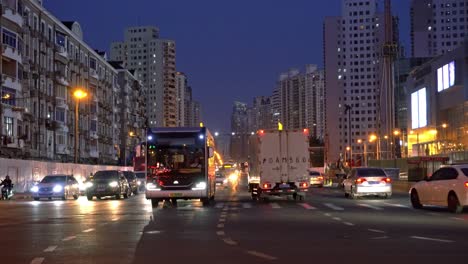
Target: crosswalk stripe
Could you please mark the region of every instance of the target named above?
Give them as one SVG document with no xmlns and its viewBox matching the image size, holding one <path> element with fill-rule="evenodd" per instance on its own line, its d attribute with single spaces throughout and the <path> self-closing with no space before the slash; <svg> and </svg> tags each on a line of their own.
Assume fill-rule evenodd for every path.
<svg viewBox="0 0 468 264">
<path fill-rule="evenodd" d="M 272 203 L 270 204 L 271 208 L 275 209 L 279 209 L 282 207 L 278 204 L 276 203 Z"/>
<path fill-rule="evenodd" d="M 342 211 L 345 209 L 343 208 L 330 203 L 324 203 L 325 206 L 331 209 L 338 211 Z"/>
<path fill-rule="evenodd" d="M 224 203 L 220 202 L 222 203 L 218 203 L 215 205 L 216 206 L 214 207 L 219 209 L 224 207 Z"/>
<path fill-rule="evenodd" d="M 382 208 L 375 206 L 367 204 L 359 204 L 359 206 L 368 208 L 379 211 L 383 210 Z"/>
<path fill-rule="evenodd" d="M 244 209 L 248 209 L 252 208 L 252 204 L 248 203 L 243 203 L 242 206 Z"/>
<path fill-rule="evenodd" d="M 317 208 L 306 203 L 301 203 L 300 206 L 301 206 L 305 209 L 308 210 L 314 210 Z"/>
</svg>

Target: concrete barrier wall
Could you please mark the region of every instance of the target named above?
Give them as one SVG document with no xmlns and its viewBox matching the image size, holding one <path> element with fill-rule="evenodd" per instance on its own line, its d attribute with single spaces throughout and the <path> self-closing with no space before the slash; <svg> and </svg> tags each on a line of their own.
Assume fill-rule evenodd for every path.
<svg viewBox="0 0 468 264">
<path fill-rule="evenodd" d="M 9 175 L 15 185 L 15 191 L 20 193 L 29 191 L 29 190 L 33 185 L 35 181 L 40 181 L 44 176 L 52 174 L 64 174 L 73 175 L 79 182 L 83 182 L 87 176 L 100 170 L 132 170 L 132 167 L 107 166 L 101 165 L 91 165 L 67 163 L 44 162 L 40 161 L 8 159 L 0 159 L 0 179 L 4 179 L 6 175 Z"/>
</svg>

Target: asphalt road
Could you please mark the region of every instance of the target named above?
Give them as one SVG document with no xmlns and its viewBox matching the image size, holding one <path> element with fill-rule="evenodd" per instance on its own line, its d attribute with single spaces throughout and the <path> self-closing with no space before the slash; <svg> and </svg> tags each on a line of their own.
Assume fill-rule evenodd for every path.
<svg viewBox="0 0 468 264">
<path fill-rule="evenodd" d="M 126 200 L 87 201 L 83 196 L 77 201 L 0 201 L 0 263 L 238 263 L 401 263 L 439 263 L 466 262 L 468 255 L 468 208 L 463 214 L 455 215 L 442 208 L 432 208 L 421 210 L 412 209 L 405 194 L 395 194 L 391 200 L 367 199 L 351 200 L 345 198 L 339 189 L 313 189 L 304 201 L 299 202 L 283 199 L 273 199 L 267 202 L 252 202 L 246 192 L 218 191 L 216 203 L 204 209 L 199 201 L 180 201 L 177 206 L 165 204 L 153 210 L 142 194 Z"/>
</svg>

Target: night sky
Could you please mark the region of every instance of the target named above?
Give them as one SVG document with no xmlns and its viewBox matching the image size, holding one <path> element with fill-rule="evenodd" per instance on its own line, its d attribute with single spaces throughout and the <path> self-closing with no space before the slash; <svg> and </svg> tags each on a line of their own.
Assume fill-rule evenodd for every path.
<svg viewBox="0 0 468 264">
<path fill-rule="evenodd" d="M 139 25 L 154 25 L 160 28 L 161 38 L 175 39 L 177 47 L 177 70 L 187 73 L 196 99 L 202 103 L 204 123 L 212 130 L 229 130 L 232 102 L 236 100 L 251 103 L 253 96 L 270 95 L 279 74 L 293 67 L 302 67 L 306 64 L 314 64 L 323 65 L 322 26 L 324 16 L 340 16 L 341 8 L 341 0 L 171 0 L 98 0 L 65 1 L 61 0 L 45 0 L 45 7 L 61 20 L 77 20 L 83 28 L 85 41 L 94 48 L 108 51 L 111 42 L 123 40 L 124 27 Z M 400 16 L 400 34 L 407 52 L 410 48 L 409 35 L 409 0 L 393 0 L 394 13 Z"/>
</svg>

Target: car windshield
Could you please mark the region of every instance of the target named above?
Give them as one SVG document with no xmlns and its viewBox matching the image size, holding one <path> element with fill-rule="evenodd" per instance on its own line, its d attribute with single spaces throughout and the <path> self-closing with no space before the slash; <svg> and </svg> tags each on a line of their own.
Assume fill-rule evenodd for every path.
<svg viewBox="0 0 468 264">
<path fill-rule="evenodd" d="M 118 171 L 100 171 L 96 172 L 93 178 L 95 180 L 105 180 L 118 179 L 119 176 Z"/>
<path fill-rule="evenodd" d="M 320 176 L 320 173 L 318 172 L 309 172 L 309 175 L 312 176 Z"/>
<path fill-rule="evenodd" d="M 136 177 L 140 179 L 145 179 L 145 173 L 143 172 L 138 172 L 140 173 L 135 173 Z"/>
<path fill-rule="evenodd" d="M 375 168 L 368 168 L 364 169 L 358 169 L 357 171 L 357 175 L 362 177 L 371 176 L 386 176 L 385 172 L 381 169 Z"/>
<path fill-rule="evenodd" d="M 47 176 L 40 182 L 43 183 L 61 183 L 65 182 L 66 178 L 66 176 Z"/>
<path fill-rule="evenodd" d="M 124 171 L 123 173 L 126 179 L 130 179 L 130 180 L 135 178 L 135 176 L 132 172 Z"/>
</svg>

